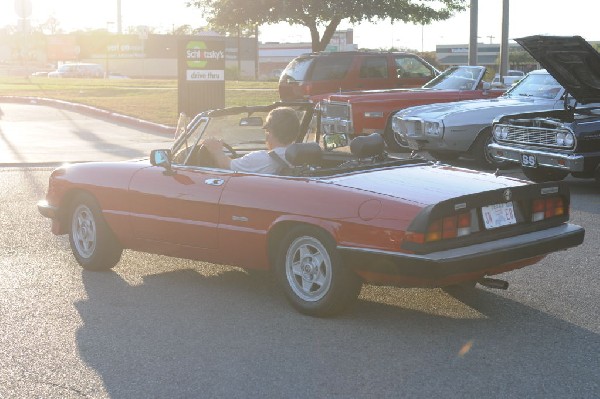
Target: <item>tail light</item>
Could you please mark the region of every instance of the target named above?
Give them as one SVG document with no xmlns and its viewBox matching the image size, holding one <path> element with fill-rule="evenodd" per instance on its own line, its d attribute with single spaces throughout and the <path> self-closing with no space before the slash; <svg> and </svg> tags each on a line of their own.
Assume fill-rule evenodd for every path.
<svg viewBox="0 0 600 399">
<path fill-rule="evenodd" d="M 425 234 L 413 232 L 407 232 L 405 238 L 408 241 L 420 244 L 427 242 L 432 242 L 460 237 L 471 234 L 471 212 L 466 212 L 450 216 L 435 220 L 430 223 Z"/>
<path fill-rule="evenodd" d="M 560 197 L 551 197 L 549 198 L 541 199 L 537 199 L 533 201 L 532 208 L 532 221 L 534 222 L 544 220 L 552 217 L 564 215 L 566 212 L 563 199 Z"/>
</svg>

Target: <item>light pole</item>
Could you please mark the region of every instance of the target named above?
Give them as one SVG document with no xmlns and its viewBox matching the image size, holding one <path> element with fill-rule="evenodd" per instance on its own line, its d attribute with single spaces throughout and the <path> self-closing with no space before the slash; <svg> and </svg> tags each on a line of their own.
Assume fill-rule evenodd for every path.
<svg viewBox="0 0 600 399">
<path fill-rule="evenodd" d="M 107 35 L 106 45 L 105 54 L 105 78 L 109 79 L 109 59 L 110 39 L 110 26 L 115 22 L 109 21 L 107 21 L 106 23 L 107 29 L 106 27 Z"/>
</svg>

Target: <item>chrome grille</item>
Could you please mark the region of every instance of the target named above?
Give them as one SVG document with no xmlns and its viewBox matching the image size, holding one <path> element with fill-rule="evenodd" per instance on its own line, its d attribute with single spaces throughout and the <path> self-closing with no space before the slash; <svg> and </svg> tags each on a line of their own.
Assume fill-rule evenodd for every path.
<svg viewBox="0 0 600 399">
<path fill-rule="evenodd" d="M 501 125 L 503 129 L 503 137 L 499 141 L 504 142 L 508 142 L 529 145 L 559 148 L 565 148 L 565 146 L 557 144 L 557 134 L 560 133 L 566 134 L 570 133 L 570 130 L 564 128 L 558 129 L 553 129 L 545 127 L 530 127 L 515 125 Z"/>
<path fill-rule="evenodd" d="M 333 103 L 325 102 L 322 104 L 323 116 L 327 118 L 337 118 L 349 120 L 350 118 L 350 108 L 349 104 L 345 103 Z"/>
<path fill-rule="evenodd" d="M 505 140 L 508 141 L 527 144 L 532 144 L 550 146 L 556 145 L 556 130 L 552 130 L 539 128 L 532 128 L 513 126 L 509 126 L 508 133 Z"/>
<path fill-rule="evenodd" d="M 322 114 L 321 119 L 321 131 L 326 134 L 335 133 L 353 134 L 353 130 L 350 105 L 346 103 L 337 103 L 323 102 L 321 105 Z"/>
<path fill-rule="evenodd" d="M 418 137 L 423 135 L 423 124 L 421 120 L 403 119 L 397 118 L 394 130 L 398 133 L 405 135 L 409 137 Z"/>
</svg>

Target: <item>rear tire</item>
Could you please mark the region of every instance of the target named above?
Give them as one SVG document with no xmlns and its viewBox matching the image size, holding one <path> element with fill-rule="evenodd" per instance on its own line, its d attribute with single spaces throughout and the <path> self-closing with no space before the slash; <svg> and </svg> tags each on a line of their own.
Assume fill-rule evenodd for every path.
<svg viewBox="0 0 600 399">
<path fill-rule="evenodd" d="M 532 181 L 538 183 L 548 182 L 553 181 L 560 181 L 567 177 L 569 172 L 564 171 L 551 168 L 544 167 L 540 167 L 534 168 L 523 167 L 522 171 L 527 178 Z"/>
<path fill-rule="evenodd" d="M 278 281 L 282 288 L 288 300 L 295 309 L 304 314 L 321 317 L 334 315 L 340 313 L 355 302 L 360 292 L 362 282 L 356 274 L 342 263 L 341 256 L 337 251 L 335 241 L 324 231 L 308 226 L 301 225 L 294 228 L 287 233 L 281 244 L 275 267 Z"/>
<path fill-rule="evenodd" d="M 86 270 L 99 271 L 109 270 L 119 262 L 123 250 L 102 216 L 101 210 L 96 201 L 90 194 L 84 193 L 80 193 L 75 197 L 71 207 L 69 240 L 72 251 L 78 263 Z"/>
</svg>

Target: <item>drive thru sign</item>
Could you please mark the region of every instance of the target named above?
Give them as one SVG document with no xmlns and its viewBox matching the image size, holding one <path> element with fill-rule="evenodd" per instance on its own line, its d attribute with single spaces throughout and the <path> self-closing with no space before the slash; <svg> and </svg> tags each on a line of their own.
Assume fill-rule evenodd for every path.
<svg viewBox="0 0 600 399">
<path fill-rule="evenodd" d="M 223 108 L 225 104 L 225 43 L 224 38 L 211 37 L 188 37 L 179 41 L 178 76 L 179 104 L 178 108 L 180 113 L 184 112 L 190 117 L 202 111 L 218 108 Z"/>
</svg>

